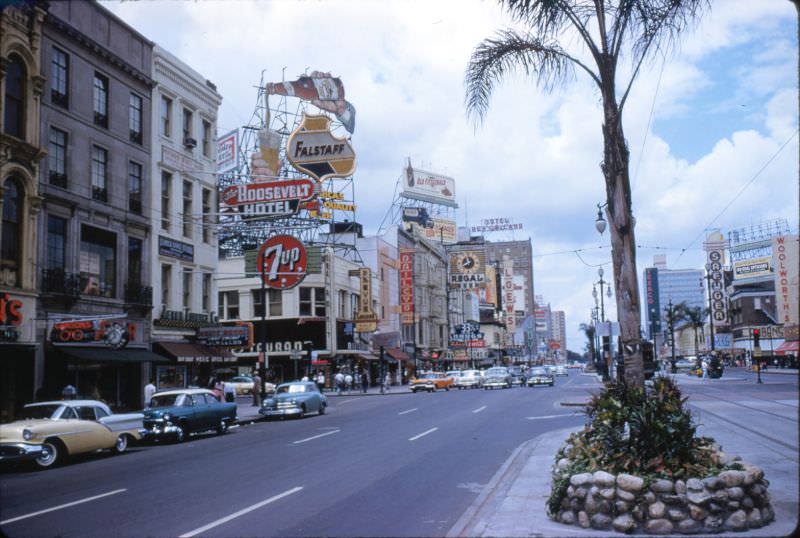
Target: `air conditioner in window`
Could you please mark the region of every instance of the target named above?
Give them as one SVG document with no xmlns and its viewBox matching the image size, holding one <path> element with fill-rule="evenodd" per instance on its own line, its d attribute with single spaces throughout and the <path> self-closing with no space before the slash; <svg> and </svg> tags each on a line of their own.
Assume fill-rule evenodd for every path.
<svg viewBox="0 0 800 538">
<path fill-rule="evenodd" d="M 189 148 L 193 148 L 197 146 L 197 140 L 193 138 L 189 137 L 185 137 L 183 143 L 185 147 Z"/>
</svg>

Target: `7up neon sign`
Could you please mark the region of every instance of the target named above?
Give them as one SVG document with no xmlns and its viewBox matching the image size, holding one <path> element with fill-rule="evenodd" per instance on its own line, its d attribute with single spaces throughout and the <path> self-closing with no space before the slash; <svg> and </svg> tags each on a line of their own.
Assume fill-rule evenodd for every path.
<svg viewBox="0 0 800 538">
<path fill-rule="evenodd" d="M 259 249 L 257 259 L 257 266 L 266 287 L 277 289 L 289 289 L 300 283 L 305 278 L 307 267 L 307 255 L 303 243 L 295 237 L 286 235 L 279 235 L 269 238 Z"/>
</svg>

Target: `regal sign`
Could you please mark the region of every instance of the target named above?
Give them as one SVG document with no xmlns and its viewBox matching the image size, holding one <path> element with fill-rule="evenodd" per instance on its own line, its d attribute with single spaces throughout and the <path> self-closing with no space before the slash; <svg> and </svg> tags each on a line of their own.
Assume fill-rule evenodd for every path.
<svg viewBox="0 0 800 538">
<path fill-rule="evenodd" d="M 290 289 L 297 285 L 305 278 L 308 262 L 306 250 L 302 242 L 293 236 L 283 235 L 277 235 L 268 239 L 259 249 L 257 257 L 257 267 L 262 276 L 265 286 L 275 289 Z"/>
<path fill-rule="evenodd" d="M 229 186 L 223 190 L 221 198 L 224 205 L 237 208 L 244 216 L 268 216 L 281 217 L 295 214 L 300 209 L 301 203 L 314 199 L 314 182 L 308 179 L 301 178 L 259 182 Z"/>
<path fill-rule="evenodd" d="M 356 166 L 356 160 L 354 151 L 347 139 L 334 137 L 330 129 L 331 120 L 326 116 L 308 116 L 304 115 L 300 125 L 288 138 L 286 155 L 290 163 L 299 171 L 310 175 L 318 181 L 333 177 L 348 177 L 354 173 Z"/>
</svg>

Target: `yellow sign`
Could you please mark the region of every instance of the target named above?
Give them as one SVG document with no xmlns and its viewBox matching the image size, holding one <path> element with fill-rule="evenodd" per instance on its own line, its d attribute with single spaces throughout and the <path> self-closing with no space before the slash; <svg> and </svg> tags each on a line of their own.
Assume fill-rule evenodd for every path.
<svg viewBox="0 0 800 538">
<path fill-rule="evenodd" d="M 328 191 L 323 191 L 319 193 L 318 197 L 323 199 L 336 200 L 342 201 L 346 199 L 343 193 L 334 192 Z"/>
<path fill-rule="evenodd" d="M 297 129 L 290 134 L 287 143 L 286 155 L 290 163 L 299 171 L 310 175 L 318 181 L 333 177 L 348 177 L 354 173 L 356 166 L 356 157 L 352 147 L 347 139 L 335 137 L 330 130 L 331 119 L 326 116 L 308 116 L 304 114 L 301 122 Z"/>
<path fill-rule="evenodd" d="M 327 209 L 332 209 L 346 211 L 354 211 L 357 209 L 355 204 L 335 202 L 336 201 L 327 201 L 327 200 L 323 202 L 323 206 Z"/>
<path fill-rule="evenodd" d="M 375 332 L 377 329 L 377 321 L 356 321 L 355 326 L 355 332 L 363 333 L 368 332 Z"/>
</svg>

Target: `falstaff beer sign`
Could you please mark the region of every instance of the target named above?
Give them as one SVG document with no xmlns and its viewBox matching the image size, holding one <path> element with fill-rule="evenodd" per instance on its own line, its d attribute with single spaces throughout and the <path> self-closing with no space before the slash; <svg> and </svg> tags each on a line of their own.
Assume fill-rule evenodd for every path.
<svg viewBox="0 0 800 538">
<path fill-rule="evenodd" d="M 307 178 L 259 182 L 229 186 L 222 191 L 222 200 L 225 205 L 236 208 L 245 216 L 287 216 L 297 213 L 302 202 L 306 202 L 314 198 L 314 182 Z"/>
<path fill-rule="evenodd" d="M 348 177 L 354 173 L 356 166 L 356 160 L 353 148 L 346 139 L 335 137 L 330 130 L 331 120 L 326 116 L 308 116 L 304 114 L 303 118 L 299 126 L 288 138 L 286 155 L 290 163 L 299 171 L 313 177 L 318 181 L 334 177 Z"/>
<path fill-rule="evenodd" d="M 283 235 L 277 235 L 270 238 L 260 247 L 257 257 L 257 266 L 260 272 L 265 286 L 274 289 L 290 289 L 297 285 L 305 278 L 308 262 L 306 250 L 302 242 L 293 236 Z"/>
</svg>

